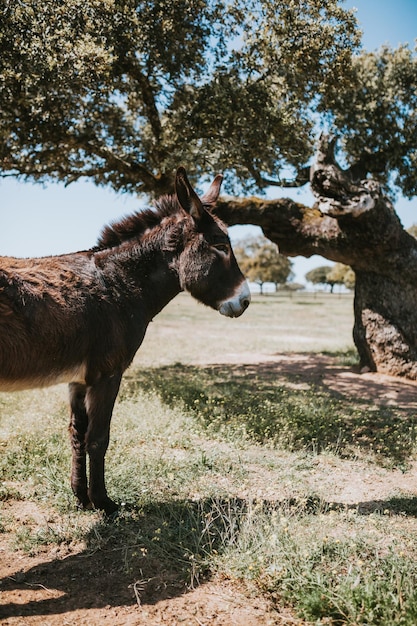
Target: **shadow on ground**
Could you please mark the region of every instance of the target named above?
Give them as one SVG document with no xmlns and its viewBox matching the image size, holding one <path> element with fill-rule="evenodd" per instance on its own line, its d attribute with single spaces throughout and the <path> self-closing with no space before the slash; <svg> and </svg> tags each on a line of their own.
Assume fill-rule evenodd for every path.
<svg viewBox="0 0 417 626">
<path fill-rule="evenodd" d="M 9 601 L 0 605 L 0 619 L 5 620 L 14 617 L 61 615 L 83 610 L 140 605 L 144 607 L 183 595 L 207 580 L 206 564 L 226 546 L 238 539 L 241 528 L 253 508 L 268 515 L 274 513 L 297 516 L 326 515 L 329 511 L 355 509 L 359 515 L 378 514 L 417 517 L 417 497 L 392 498 L 350 505 L 326 502 L 318 498 L 313 497 L 300 501 L 293 499 L 282 501 L 246 501 L 241 499 L 159 502 L 147 507 L 122 512 L 115 520 L 101 520 L 86 538 L 87 548 L 66 558 L 54 558 L 25 569 L 16 564 L 0 582 L 0 588 Z M 43 591 L 39 600 L 34 592 L 25 602 L 27 589 Z M 100 536 L 100 548 L 96 545 Z"/>
<path fill-rule="evenodd" d="M 286 354 L 273 357 L 267 361 L 244 364 L 233 363 L 204 366 L 176 364 L 163 367 L 132 370 L 124 384 L 122 394 L 133 395 L 141 390 L 157 392 L 163 401 L 172 406 L 182 404 L 202 426 L 212 431 L 233 428 L 243 431 L 253 440 L 262 444 L 272 444 L 290 450 L 333 451 L 343 456 L 352 454 L 352 446 L 374 454 L 386 465 L 405 467 L 414 453 L 417 439 L 417 383 L 379 374 L 359 374 L 354 367 L 340 364 L 340 358 L 321 354 Z"/>
<path fill-rule="evenodd" d="M 208 499 L 197 501 L 176 501 L 158 502 L 142 507 L 123 508 L 118 516 L 111 519 L 103 517 L 85 537 L 86 548 L 68 556 L 46 560 L 25 570 L 16 562 L 10 563 L 8 574 L 0 582 L 1 594 L 10 600 L 6 603 L 0 603 L 0 618 L 57 615 L 84 609 L 96 609 L 132 605 L 151 605 L 166 599 L 180 596 L 207 580 L 210 572 L 208 561 L 215 555 L 221 554 L 222 550 L 239 532 L 239 524 L 247 512 L 248 503 L 241 499 L 219 500 Z M 42 598 L 32 597 L 24 601 L 29 589 L 33 591 L 42 590 Z M 25 559 L 29 562 L 37 559 Z"/>
</svg>

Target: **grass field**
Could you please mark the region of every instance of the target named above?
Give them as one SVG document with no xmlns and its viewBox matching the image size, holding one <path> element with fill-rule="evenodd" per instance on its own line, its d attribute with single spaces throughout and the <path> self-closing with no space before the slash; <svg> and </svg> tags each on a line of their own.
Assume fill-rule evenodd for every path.
<svg viewBox="0 0 417 626">
<path fill-rule="evenodd" d="M 60 387 L 0 396 L 1 487 L 0 540 L 1 584 L 0 617 L 8 624 L 158 624 L 360 624 L 384 626 L 417 624 L 417 504 L 415 478 L 415 409 L 391 403 L 382 407 L 365 395 L 337 393 L 314 375 L 314 355 L 325 355 L 337 373 L 344 375 L 355 359 L 351 337 L 353 315 L 351 295 L 299 294 L 292 296 L 257 296 L 245 315 L 237 320 L 224 319 L 181 294 L 152 324 L 142 347 L 126 376 L 115 409 L 107 466 L 109 495 L 123 504 L 118 518 L 110 521 L 97 512 L 76 512 L 68 481 L 70 453 L 67 437 L 66 388 Z M 164 599 L 179 611 L 178 598 L 210 580 L 236 583 L 247 594 L 247 610 L 262 597 L 269 605 L 258 621 L 219 621 L 184 612 L 183 619 L 142 620 L 133 612 Z M 313 355 L 312 365 L 302 371 L 284 371 L 273 356 L 287 352 Z M 52 595 L 33 596 L 35 585 L 48 589 Z M 92 598 L 86 595 L 86 572 Z"/>
<path fill-rule="evenodd" d="M 253 296 L 252 304 L 242 317 L 235 319 L 224 318 L 191 299 L 187 294 L 181 294 L 166 307 L 150 326 L 144 342 L 137 356 L 136 363 L 147 366 L 171 364 L 175 362 L 201 364 L 234 360 L 237 356 L 242 363 L 246 357 L 251 361 L 254 354 L 270 354 L 295 351 L 299 352 L 342 351 L 352 348 L 353 298 L 350 294 L 337 295 L 305 293 L 299 293 L 292 296 L 284 295 Z"/>
</svg>

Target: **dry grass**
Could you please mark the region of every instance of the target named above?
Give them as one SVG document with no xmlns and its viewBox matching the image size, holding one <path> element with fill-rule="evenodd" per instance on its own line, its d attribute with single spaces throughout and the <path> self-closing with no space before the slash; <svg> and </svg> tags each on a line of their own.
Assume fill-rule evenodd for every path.
<svg viewBox="0 0 417 626">
<path fill-rule="evenodd" d="M 268 355 L 285 352 L 332 352 L 345 351 L 353 346 L 352 334 L 353 320 L 353 295 L 348 295 L 302 293 L 291 296 L 271 294 L 263 297 L 255 295 L 248 310 L 238 319 L 225 318 L 193 300 L 188 294 L 181 294 L 168 305 L 150 325 L 144 342 L 134 362 L 141 366 L 155 366 L 172 364 L 178 362 L 185 364 L 202 364 L 224 362 L 261 360 L 260 355 Z"/>
</svg>

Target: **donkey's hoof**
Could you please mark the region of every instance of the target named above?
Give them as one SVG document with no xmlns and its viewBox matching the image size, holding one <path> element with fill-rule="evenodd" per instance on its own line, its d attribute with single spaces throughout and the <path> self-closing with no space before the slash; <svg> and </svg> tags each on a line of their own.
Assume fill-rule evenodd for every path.
<svg viewBox="0 0 417 626">
<path fill-rule="evenodd" d="M 105 514 L 106 516 L 110 517 L 115 515 L 119 510 L 119 506 L 113 501 L 109 498 L 105 498 L 107 499 L 103 502 L 102 500 L 101 502 L 94 505 L 96 509 L 102 510 Z"/>
<path fill-rule="evenodd" d="M 77 500 L 76 506 L 78 510 L 84 511 L 91 510 L 94 508 L 92 502 L 88 500 L 89 501 L 83 501 Z"/>
</svg>

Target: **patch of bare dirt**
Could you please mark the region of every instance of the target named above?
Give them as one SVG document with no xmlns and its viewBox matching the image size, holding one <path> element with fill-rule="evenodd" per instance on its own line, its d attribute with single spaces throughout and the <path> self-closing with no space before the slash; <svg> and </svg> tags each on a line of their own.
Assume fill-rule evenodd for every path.
<svg viewBox="0 0 417 626">
<path fill-rule="evenodd" d="M 379 406 L 394 406 L 405 409 L 417 409 L 417 382 L 409 380 L 373 372 L 360 372 L 356 366 L 351 368 L 340 365 L 336 365 L 333 357 L 324 355 L 292 354 L 278 355 L 273 360 L 279 364 L 279 369 L 283 374 L 288 373 L 305 379 L 311 383 L 318 384 L 343 396 L 351 398 L 359 398 L 373 403 Z"/>
<path fill-rule="evenodd" d="M 9 626 L 134 626 L 143 624 L 149 626 L 258 626 L 303 624 L 286 611 L 279 612 L 262 597 L 257 596 L 246 587 L 226 580 L 210 581 L 190 590 L 167 572 L 161 575 L 160 566 L 153 571 L 152 563 L 144 564 L 142 578 L 132 583 L 131 577 L 120 569 L 120 559 L 116 562 L 110 549 L 88 554 L 81 545 L 56 546 L 32 557 L 15 550 L 8 543 L 7 533 L 0 533 L 0 623 Z M 295 387 L 318 385 L 343 396 L 365 400 L 380 405 L 394 406 L 405 409 L 417 409 L 417 383 L 374 373 L 360 373 L 351 368 L 338 365 L 333 357 L 321 355 L 285 354 L 270 357 L 240 354 L 235 357 L 228 355 L 227 363 L 246 364 L 247 373 L 271 375 Z M 355 471 L 353 464 L 350 472 L 335 459 L 317 457 L 316 466 L 308 470 L 308 486 L 320 485 L 336 502 L 349 504 L 356 503 L 364 514 L 383 504 L 394 490 L 417 495 L 417 465 L 407 472 L 381 470 Z M 36 504 L 24 501 L 1 502 L 5 516 L 10 515 L 23 526 L 48 521 L 48 514 Z"/>
<path fill-rule="evenodd" d="M 417 409 L 417 382 L 374 372 L 360 372 L 358 368 L 339 365 L 334 357 L 322 354 L 302 353 L 289 353 L 267 356 L 263 353 L 226 354 L 223 360 L 216 359 L 213 363 L 220 364 L 227 363 L 239 365 L 245 364 L 248 374 L 267 375 L 273 375 L 275 379 L 300 388 L 304 386 L 318 385 L 348 398 L 357 398 L 371 402 L 379 406 L 391 406 L 406 409 Z"/>
<path fill-rule="evenodd" d="M 218 580 L 205 583 L 194 589 L 190 589 L 170 578 L 169 573 L 153 575 L 149 567 L 141 579 L 132 583 L 130 577 L 115 566 L 115 560 L 111 553 L 102 550 L 92 554 L 85 553 L 81 547 L 57 548 L 32 557 L 11 551 L 4 541 L 0 543 L 0 623 L 9 626 L 134 626 L 138 625 L 161 626 L 256 626 L 302 624 L 287 612 L 279 613 L 263 597 L 257 597 L 244 587 L 226 580 Z M 42 515 L 33 503 L 30 508 L 26 506 L 26 514 Z"/>
</svg>

